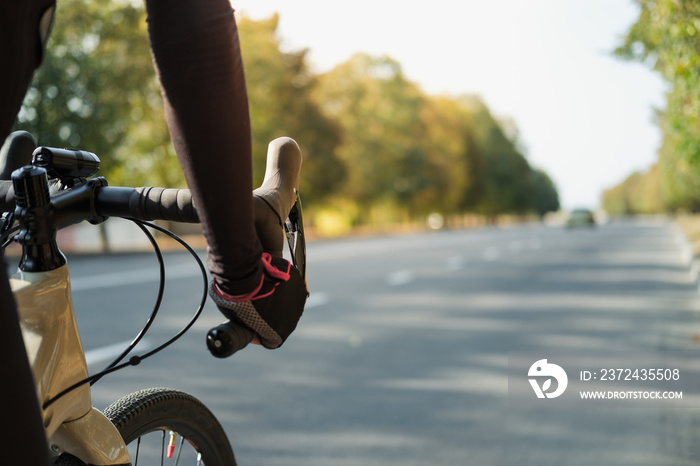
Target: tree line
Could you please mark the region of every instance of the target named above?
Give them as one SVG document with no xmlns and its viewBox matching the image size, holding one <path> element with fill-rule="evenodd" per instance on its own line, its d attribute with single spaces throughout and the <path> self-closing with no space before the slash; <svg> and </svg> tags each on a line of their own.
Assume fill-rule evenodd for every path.
<svg viewBox="0 0 700 466">
<path fill-rule="evenodd" d="M 540 215 L 560 208 L 556 187 L 546 173 L 531 166 L 523 153 L 513 123 L 497 119 L 477 96 L 429 95 L 404 75 L 400 64 L 391 58 L 358 53 L 326 73 L 312 73 L 306 50 L 288 51 L 281 48 L 277 15 L 258 22 L 242 16 L 238 23 L 249 95 L 253 145 L 254 178 L 257 184 L 262 180 L 267 142 L 284 134 L 298 140 L 305 156 L 300 189 L 305 207 L 311 213 L 336 212 L 349 224 L 371 223 L 378 217 L 394 220 L 413 220 L 435 212 L 446 216 L 470 213 L 491 217 L 507 213 Z M 18 118 L 17 128 L 31 131 L 42 145 L 78 147 L 96 153 L 103 160 L 102 172 L 112 184 L 185 186 L 165 125 L 159 89 L 152 66 L 144 10 L 125 1 L 63 0 L 60 5 L 45 61 L 32 83 Z"/>
<path fill-rule="evenodd" d="M 640 8 L 640 14 L 625 36 L 624 41 L 615 52 L 621 57 L 646 63 L 662 76 L 668 84 L 665 109 L 657 111 L 659 125 L 662 132 L 662 142 L 656 163 L 647 171 L 633 173 L 619 184 L 603 193 L 603 208 L 614 214 L 631 214 L 687 211 L 696 212 L 700 210 L 700 79 L 700 3 L 695 0 L 636 0 Z"/>
</svg>

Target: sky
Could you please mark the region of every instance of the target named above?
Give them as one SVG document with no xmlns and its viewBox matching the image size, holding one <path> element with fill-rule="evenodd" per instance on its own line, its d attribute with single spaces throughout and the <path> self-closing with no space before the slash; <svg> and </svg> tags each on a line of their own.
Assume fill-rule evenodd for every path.
<svg viewBox="0 0 700 466">
<path fill-rule="evenodd" d="M 308 49 L 308 58 L 314 72 L 324 72 L 345 61 L 357 52 L 389 56 L 400 63 L 406 77 L 431 95 L 475 94 L 480 96 L 496 117 L 513 119 L 519 130 L 519 141 L 531 165 L 548 173 L 557 186 L 564 209 L 580 207 L 598 208 L 603 191 L 619 183 L 636 170 L 646 170 L 656 160 L 662 134 L 655 123 L 655 111 L 664 107 L 665 83 L 647 65 L 621 60 L 611 54 L 638 15 L 638 6 L 631 0 L 394 0 L 358 0 L 343 3 L 326 0 L 231 0 L 236 11 L 255 19 L 267 18 L 276 12 L 280 14 L 279 33 L 285 50 Z"/>
</svg>

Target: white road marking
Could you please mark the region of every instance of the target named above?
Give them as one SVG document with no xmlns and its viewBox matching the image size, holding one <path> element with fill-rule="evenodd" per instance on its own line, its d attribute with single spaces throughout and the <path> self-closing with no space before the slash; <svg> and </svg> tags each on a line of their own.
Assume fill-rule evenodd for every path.
<svg viewBox="0 0 700 466">
<path fill-rule="evenodd" d="M 131 340 L 113 344 L 85 351 L 85 355 L 88 366 L 94 364 L 110 361 L 120 355 L 128 346 L 131 342 Z M 131 353 L 133 355 L 145 352 L 154 347 L 154 345 L 148 340 L 143 338 Z"/>
<path fill-rule="evenodd" d="M 399 286 L 407 284 L 414 280 L 414 273 L 410 270 L 399 270 L 388 275 L 386 281 L 388 285 L 393 286 Z"/>
<path fill-rule="evenodd" d="M 522 252 L 523 246 L 523 245 L 521 240 L 512 240 L 509 244 L 509 250 L 514 254 L 518 254 Z"/>
<path fill-rule="evenodd" d="M 493 261 L 497 260 L 500 256 L 500 252 L 498 248 L 494 247 L 488 247 L 483 251 L 482 255 L 484 260 L 487 261 Z"/>
<path fill-rule="evenodd" d="M 540 239 L 538 238 L 530 238 L 532 239 L 528 240 L 528 245 L 529 249 L 533 250 L 537 250 L 541 249 L 542 245 Z"/>
<path fill-rule="evenodd" d="M 88 366 L 100 363 L 109 362 L 118 356 L 127 348 L 131 340 L 100 347 L 85 351 L 85 355 Z M 329 297 L 327 293 L 323 292 L 312 293 L 307 302 L 305 307 L 306 309 L 320 306 L 328 303 Z M 131 354 L 141 354 L 155 347 L 155 345 L 147 339 L 144 338 L 136 347 Z"/>
<path fill-rule="evenodd" d="M 453 272 L 462 269 L 463 265 L 463 260 L 461 257 L 457 256 L 452 256 L 447 259 L 445 263 L 445 267 L 447 271 L 449 271 Z"/>
<path fill-rule="evenodd" d="M 97 275 L 71 278 L 71 290 L 77 291 L 102 288 L 115 287 L 146 282 L 159 281 L 160 277 L 158 270 L 149 268 L 145 270 L 134 270 L 101 274 Z M 183 264 L 170 266 L 166 266 L 165 271 L 165 276 L 166 280 L 170 279 L 185 278 L 201 276 L 201 271 L 197 265 L 193 264 Z"/>
</svg>

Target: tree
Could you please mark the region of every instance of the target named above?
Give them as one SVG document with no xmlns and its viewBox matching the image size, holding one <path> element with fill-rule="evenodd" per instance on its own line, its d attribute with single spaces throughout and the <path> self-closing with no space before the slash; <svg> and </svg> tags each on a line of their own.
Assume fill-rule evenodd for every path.
<svg viewBox="0 0 700 466">
<path fill-rule="evenodd" d="M 304 154 L 301 187 L 304 204 L 321 207 L 339 203 L 351 208 L 355 220 L 366 221 L 378 212 L 400 219 L 414 219 L 433 212 L 451 214 L 469 211 L 493 215 L 508 212 L 525 212 L 553 208 L 556 190 L 546 174 L 532 170 L 518 146 L 517 137 L 494 118 L 482 101 L 472 97 L 429 96 L 404 76 L 400 64 L 391 58 L 357 54 L 324 75 L 314 75 L 309 69 L 306 50 L 285 51 L 278 35 L 278 16 L 259 21 L 241 17 L 238 22 L 249 98 L 253 143 L 254 183 L 262 181 L 267 143 L 283 134 L 297 139 Z M 170 141 L 163 114 L 162 102 L 150 55 L 144 10 L 128 1 L 66 0 L 62 1 L 44 65 L 31 86 L 19 116 L 17 127 L 34 133 L 42 146 L 74 146 L 97 153 L 102 160 L 102 171 L 112 184 L 184 186 L 184 180 Z"/>
<path fill-rule="evenodd" d="M 340 140 L 340 127 L 336 122 L 326 116 L 311 97 L 317 85 L 317 78 L 309 70 L 306 58 L 306 51 L 281 52 L 281 42 L 277 34 L 279 19 L 277 15 L 266 20 L 254 21 L 244 17 L 239 20 L 239 30 L 249 98 L 253 144 L 253 160 L 256 185 L 263 180 L 267 144 L 273 139 L 280 136 L 290 136 L 299 142 L 304 158 L 300 186 L 305 205 L 317 203 L 341 188 L 346 176 L 346 168 L 336 155 Z"/>
<path fill-rule="evenodd" d="M 427 101 L 420 89 L 405 78 L 399 63 L 388 57 L 374 57 L 364 54 L 358 54 L 319 78 L 320 83 L 316 96 L 317 101 L 325 113 L 337 121 L 343 129 L 343 142 L 337 153 L 348 168 L 348 179 L 343 194 L 358 203 L 365 212 L 374 204 L 389 204 L 406 212 L 409 216 L 423 213 L 444 194 L 443 187 L 450 187 L 447 178 L 439 163 L 429 157 L 426 138 L 428 132 L 426 123 L 423 119 Z"/>
<path fill-rule="evenodd" d="M 61 2 L 45 61 L 32 83 L 19 116 L 17 129 L 25 129 L 36 135 L 40 144 L 59 147 L 72 146 L 95 152 L 102 160 L 101 172 L 114 184 L 184 186 L 184 179 L 172 147 L 163 114 L 162 99 L 152 63 L 144 9 L 126 1 L 66 0 Z M 301 182 L 304 201 L 313 203 L 338 187 L 344 178 L 344 167 L 334 154 L 339 141 L 339 130 L 336 124 L 324 116 L 311 100 L 310 94 L 316 80 L 308 70 L 304 52 L 282 53 L 276 35 L 277 17 L 258 22 L 243 19 L 239 22 L 250 101 L 256 183 L 262 182 L 267 142 L 279 136 L 288 135 L 298 140 L 303 150 L 305 159 Z"/>
<path fill-rule="evenodd" d="M 700 3 L 694 0 L 636 0 L 640 8 L 639 17 L 629 30 L 622 45 L 616 50 L 617 55 L 650 64 L 669 84 L 666 106 L 660 119 L 663 138 L 658 165 L 660 186 L 657 191 L 662 197 L 663 207 L 670 210 L 684 209 L 695 210 L 700 209 L 700 197 L 698 189 L 700 185 L 700 126 L 697 119 L 700 114 L 700 83 L 697 78 L 700 73 Z"/>
<path fill-rule="evenodd" d="M 656 163 L 647 172 L 634 172 L 618 185 L 605 191 L 603 195 L 603 208 L 611 214 L 618 215 L 651 214 L 663 212 L 664 208 L 662 201 L 665 195 L 662 191 L 664 187 L 664 181 L 661 177 L 660 163 Z"/>
<path fill-rule="evenodd" d="M 358 204 L 361 212 L 370 212 L 373 206 L 390 206 L 408 218 L 415 218 L 435 211 L 452 214 L 470 211 L 492 216 L 504 213 L 524 213 L 558 208 L 558 199 L 554 185 L 545 173 L 533 171 L 519 148 L 515 130 L 507 134 L 503 123 L 493 118 L 485 104 L 476 97 L 427 96 L 418 86 L 406 79 L 399 63 L 390 58 L 357 54 L 320 77 L 316 98 L 323 111 L 339 123 L 343 131 L 343 141 L 338 153 L 348 168 L 348 182 L 342 194 Z"/>
<path fill-rule="evenodd" d="M 530 184 L 531 182 L 531 207 L 534 212 L 541 216 L 549 212 L 555 212 L 560 209 L 560 204 L 557 190 L 555 184 L 547 174 L 541 170 L 533 170 L 531 173 Z"/>
<path fill-rule="evenodd" d="M 464 98 L 454 98 L 446 96 L 428 96 L 422 116 L 426 129 L 426 154 L 440 170 L 442 177 L 439 185 L 434 187 L 433 210 L 447 214 L 458 214 L 473 210 L 483 196 L 483 155 L 481 149 L 475 142 L 472 113 Z"/>
<path fill-rule="evenodd" d="M 525 158 L 518 150 L 516 141 L 511 140 L 505 133 L 501 125 L 495 120 L 486 106 L 480 99 L 474 97 L 469 100 L 473 114 L 474 138 L 481 154 L 481 174 L 483 178 L 482 195 L 478 203 L 474 205 L 476 211 L 490 216 L 502 213 L 525 213 L 532 210 L 531 173 L 531 167 Z"/>
<path fill-rule="evenodd" d="M 162 103 L 150 55 L 144 10 L 124 1 L 100 2 L 96 0 L 65 0 L 60 3 L 44 62 L 31 85 L 18 118 L 17 129 L 24 129 L 34 134 L 41 146 L 76 147 L 96 153 L 102 161 L 101 172 L 114 184 L 136 185 L 145 183 L 169 186 L 182 186 L 184 181 L 172 148 L 163 115 Z"/>
</svg>

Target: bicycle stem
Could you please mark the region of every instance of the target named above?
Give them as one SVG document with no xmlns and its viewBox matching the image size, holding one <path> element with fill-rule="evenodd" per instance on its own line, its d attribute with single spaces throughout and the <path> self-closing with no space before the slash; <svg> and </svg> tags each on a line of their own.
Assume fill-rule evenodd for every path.
<svg viewBox="0 0 700 466">
<path fill-rule="evenodd" d="M 15 190 L 15 198 L 16 202 L 15 215 L 21 228 L 14 239 L 22 245 L 23 252 L 19 267 L 23 272 L 44 272 L 54 270 L 64 265 L 66 261 L 56 242 L 56 234 L 57 230 L 52 221 L 51 208 L 47 174 L 45 169 L 32 166 L 27 166 L 15 171 L 12 178 Z"/>
</svg>

